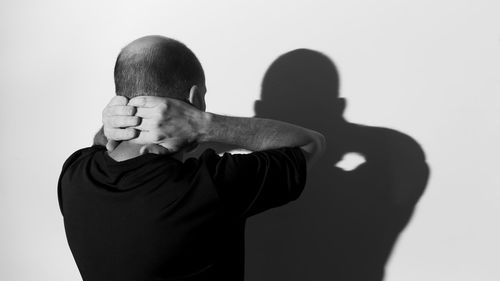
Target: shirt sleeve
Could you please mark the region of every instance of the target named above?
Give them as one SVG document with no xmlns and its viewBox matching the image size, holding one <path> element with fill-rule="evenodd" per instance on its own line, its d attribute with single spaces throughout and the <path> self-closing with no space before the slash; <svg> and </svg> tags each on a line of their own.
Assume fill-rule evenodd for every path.
<svg viewBox="0 0 500 281">
<path fill-rule="evenodd" d="M 226 153 L 220 157 L 212 150 L 208 150 L 202 156 L 207 162 L 208 168 L 220 198 L 233 214 L 240 218 L 245 218 L 275 207 L 283 205 L 298 198 L 302 192 L 306 182 L 306 162 L 305 157 L 301 149 L 297 147 L 289 147 L 243 154 L 234 154 Z"/>
<path fill-rule="evenodd" d="M 63 202 L 62 197 L 62 191 L 61 182 L 63 177 L 73 163 L 74 163 L 80 158 L 96 151 L 105 149 L 105 147 L 94 145 L 94 146 L 87 148 L 81 149 L 73 153 L 65 162 L 62 167 L 62 169 L 58 180 L 57 191 L 58 201 L 60 210 L 62 215 L 64 216 Z"/>
</svg>

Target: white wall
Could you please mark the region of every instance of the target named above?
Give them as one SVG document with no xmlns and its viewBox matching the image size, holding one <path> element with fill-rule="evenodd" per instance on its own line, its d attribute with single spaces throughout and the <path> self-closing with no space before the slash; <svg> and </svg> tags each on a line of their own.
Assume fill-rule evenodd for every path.
<svg viewBox="0 0 500 281">
<path fill-rule="evenodd" d="M 412 136 L 425 150 L 432 178 L 411 222 L 399 241 L 388 266 L 386 281 L 408 280 L 500 280 L 500 203 L 500 177 L 498 171 L 500 128 L 498 120 L 500 107 L 500 2 L 494 0 L 346 1 L 36 1 L 5 0 L 0 3 L 0 129 L 0 280 L 81 280 L 66 242 L 56 195 L 56 183 L 62 163 L 72 151 L 90 144 L 93 134 L 99 127 L 101 110 L 114 93 L 112 70 L 116 55 L 127 42 L 146 34 L 162 34 L 179 39 L 192 48 L 204 65 L 208 81 L 208 111 L 245 116 L 253 116 L 253 102 L 259 98 L 261 81 L 268 65 L 282 53 L 302 46 L 326 53 L 339 68 L 342 95 L 348 100 L 347 117 L 350 121 L 400 130 Z"/>
</svg>

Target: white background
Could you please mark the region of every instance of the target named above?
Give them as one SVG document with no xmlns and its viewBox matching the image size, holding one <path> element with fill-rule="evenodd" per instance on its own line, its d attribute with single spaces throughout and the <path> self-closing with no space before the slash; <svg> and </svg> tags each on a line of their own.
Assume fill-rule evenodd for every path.
<svg viewBox="0 0 500 281">
<path fill-rule="evenodd" d="M 209 111 L 240 116 L 253 116 L 253 102 L 259 98 L 261 81 L 268 66 L 282 53 L 301 47 L 322 51 L 331 58 L 339 69 L 342 95 L 348 102 L 346 116 L 351 122 L 392 128 L 407 133 L 421 144 L 431 169 L 430 181 L 413 218 L 399 240 L 388 265 L 386 281 L 454 280 L 500 280 L 500 178 L 499 174 L 500 114 L 500 2 L 495 0 L 341 1 L 40 1 L 5 0 L 0 3 L 0 127 L 0 280 L 81 280 L 66 241 L 56 194 L 56 184 L 62 163 L 75 150 L 90 145 L 94 133 L 100 125 L 101 110 L 114 93 L 113 65 L 120 48 L 130 41 L 143 35 L 160 34 L 181 40 L 195 52 L 205 68 L 208 88 L 207 101 Z"/>
</svg>

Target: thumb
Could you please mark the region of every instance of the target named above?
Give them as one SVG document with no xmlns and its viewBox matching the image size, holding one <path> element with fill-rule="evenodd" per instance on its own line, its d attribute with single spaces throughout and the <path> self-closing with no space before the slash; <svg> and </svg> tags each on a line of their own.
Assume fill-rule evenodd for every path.
<svg viewBox="0 0 500 281">
<path fill-rule="evenodd" d="M 185 141 L 185 140 L 178 138 L 170 138 L 166 140 L 159 144 L 161 146 L 168 150 L 171 154 L 176 153 L 180 151 L 184 148 L 185 148 L 187 144 Z"/>
<path fill-rule="evenodd" d="M 112 140 L 108 140 L 107 145 L 106 143 L 106 147 L 107 151 L 112 151 L 118 146 L 120 142 L 118 141 Z"/>
<path fill-rule="evenodd" d="M 146 145 L 143 145 L 140 149 L 140 153 L 141 155 L 149 153 L 158 154 L 160 155 L 165 154 L 169 154 L 171 153 L 170 150 L 160 145 L 154 144 L 150 144 Z"/>
</svg>

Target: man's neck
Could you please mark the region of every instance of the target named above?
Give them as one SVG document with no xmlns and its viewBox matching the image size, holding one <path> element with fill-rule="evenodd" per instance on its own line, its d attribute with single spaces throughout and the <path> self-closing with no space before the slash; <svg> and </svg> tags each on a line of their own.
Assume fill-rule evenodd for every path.
<svg viewBox="0 0 500 281">
<path fill-rule="evenodd" d="M 118 162 L 125 161 L 130 159 L 135 158 L 141 155 L 141 148 L 145 145 L 132 143 L 128 141 L 123 141 L 112 151 L 107 154 L 114 160 Z M 183 160 L 183 154 L 185 154 L 181 151 L 171 155 L 172 157 L 181 161 Z M 148 153 L 161 154 L 158 152 L 153 152 Z"/>
</svg>

